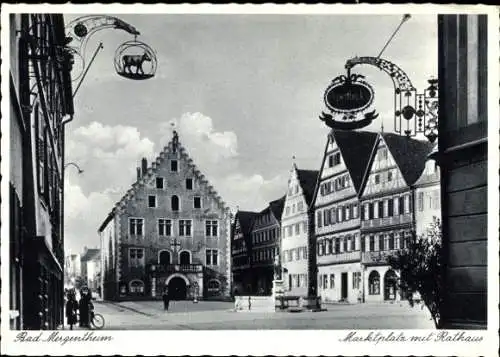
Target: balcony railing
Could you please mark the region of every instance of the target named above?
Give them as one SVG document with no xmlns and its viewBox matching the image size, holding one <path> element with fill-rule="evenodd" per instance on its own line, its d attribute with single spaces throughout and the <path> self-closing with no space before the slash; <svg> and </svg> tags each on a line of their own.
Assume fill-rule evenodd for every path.
<svg viewBox="0 0 500 357">
<path fill-rule="evenodd" d="M 394 216 L 390 217 L 376 218 L 369 220 L 361 220 L 361 228 L 375 228 L 379 227 L 397 225 L 402 224 L 411 223 L 412 217 L 410 214 Z"/>
<path fill-rule="evenodd" d="M 317 258 L 318 263 L 335 263 L 353 261 L 358 261 L 361 259 L 361 255 L 359 250 L 356 251 L 346 252 L 344 252 L 335 254 L 327 254 L 319 256 Z"/>
<path fill-rule="evenodd" d="M 184 273 L 198 273 L 203 271 L 203 266 L 200 264 L 172 264 L 165 265 L 159 264 L 153 264 L 149 266 L 149 272 L 166 273 L 177 273 L 175 272 Z"/>
<path fill-rule="evenodd" d="M 397 250 L 389 250 L 385 251 L 381 251 L 363 252 L 361 256 L 361 262 L 365 264 L 369 264 L 371 263 L 376 264 L 378 263 L 383 264 L 387 264 L 388 262 L 388 258 L 389 256 L 393 256 L 399 251 Z"/>
</svg>

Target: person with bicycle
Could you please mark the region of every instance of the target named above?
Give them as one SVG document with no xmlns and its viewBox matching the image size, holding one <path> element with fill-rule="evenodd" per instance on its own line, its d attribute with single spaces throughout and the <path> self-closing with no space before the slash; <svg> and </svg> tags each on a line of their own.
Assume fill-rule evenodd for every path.
<svg viewBox="0 0 500 357">
<path fill-rule="evenodd" d="M 83 287 L 80 292 L 81 297 L 79 303 L 80 327 L 85 327 L 90 328 L 91 316 L 91 312 L 93 313 L 94 307 L 91 300 L 91 295 L 89 290 L 87 287 Z"/>
</svg>

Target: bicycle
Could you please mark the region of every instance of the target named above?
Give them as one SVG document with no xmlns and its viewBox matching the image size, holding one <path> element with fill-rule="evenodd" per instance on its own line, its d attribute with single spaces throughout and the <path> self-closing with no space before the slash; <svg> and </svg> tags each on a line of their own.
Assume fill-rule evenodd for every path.
<svg viewBox="0 0 500 357">
<path fill-rule="evenodd" d="M 100 314 L 93 311 L 91 311 L 89 312 L 90 316 L 90 319 L 89 319 L 92 326 L 96 329 L 101 329 L 103 328 L 105 324 L 105 320 L 103 316 Z"/>
</svg>

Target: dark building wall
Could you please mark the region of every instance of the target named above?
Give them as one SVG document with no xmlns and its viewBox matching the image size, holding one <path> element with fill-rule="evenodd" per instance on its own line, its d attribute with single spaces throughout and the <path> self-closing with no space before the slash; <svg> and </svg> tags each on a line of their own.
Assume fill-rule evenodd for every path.
<svg viewBox="0 0 500 357">
<path fill-rule="evenodd" d="M 446 292 L 442 322 L 444 328 L 486 328 L 487 321 L 487 180 L 487 15 L 439 15 L 439 86 L 441 90 L 440 97 L 439 160 L 442 174 L 441 179 L 443 231 L 443 243 L 445 254 L 445 280 Z"/>
</svg>

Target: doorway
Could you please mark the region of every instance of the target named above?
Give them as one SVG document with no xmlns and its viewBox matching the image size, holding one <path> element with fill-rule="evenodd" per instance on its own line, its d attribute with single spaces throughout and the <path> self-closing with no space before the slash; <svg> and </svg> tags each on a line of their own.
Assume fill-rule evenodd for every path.
<svg viewBox="0 0 500 357">
<path fill-rule="evenodd" d="M 395 300 L 396 298 L 397 286 L 397 275 L 392 269 L 387 271 L 384 277 L 384 300 Z"/>
<path fill-rule="evenodd" d="M 172 300 L 185 300 L 187 296 L 187 287 L 184 279 L 179 277 L 173 277 L 168 284 L 168 288 L 171 301 Z"/>
<path fill-rule="evenodd" d="M 343 272 L 341 275 L 341 300 L 347 300 L 348 294 L 348 274 L 347 272 Z"/>
</svg>

